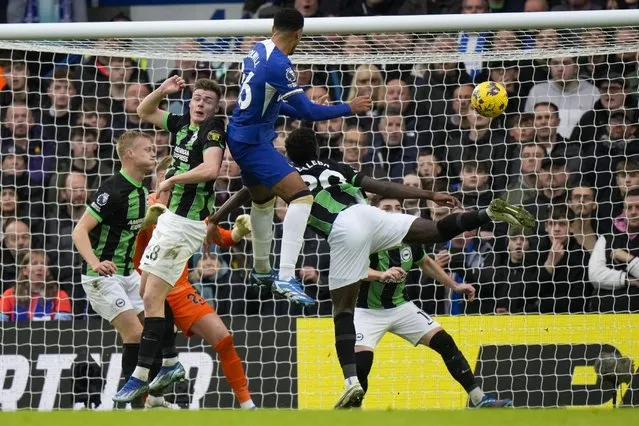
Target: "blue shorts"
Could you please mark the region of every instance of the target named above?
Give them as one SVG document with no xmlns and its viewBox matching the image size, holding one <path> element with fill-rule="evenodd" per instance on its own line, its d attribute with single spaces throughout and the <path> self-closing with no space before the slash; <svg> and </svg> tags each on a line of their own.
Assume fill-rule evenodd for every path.
<svg viewBox="0 0 639 426">
<path fill-rule="evenodd" d="M 228 138 L 227 145 L 232 155 L 234 160 L 239 166 L 241 170 L 241 175 L 244 186 L 251 187 L 258 185 L 263 185 L 270 189 L 276 184 L 289 174 L 296 171 L 294 167 L 290 165 L 287 159 L 275 149 L 272 142 L 262 142 L 257 144 L 240 142 Z"/>
</svg>

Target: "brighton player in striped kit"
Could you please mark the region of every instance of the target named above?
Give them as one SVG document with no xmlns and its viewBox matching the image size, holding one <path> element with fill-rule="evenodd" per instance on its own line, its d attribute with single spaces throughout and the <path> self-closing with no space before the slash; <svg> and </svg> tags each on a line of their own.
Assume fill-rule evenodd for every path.
<svg viewBox="0 0 639 426">
<path fill-rule="evenodd" d="M 499 400 L 490 395 L 485 394 L 478 385 L 468 362 L 450 334 L 445 331 L 439 323 L 406 297 L 405 290 L 407 274 L 412 269 L 416 267 L 421 269 L 425 275 L 438 281 L 457 293 L 466 295 L 468 302 L 472 302 L 476 296 L 474 286 L 467 284 L 459 284 L 432 259 L 427 255 L 422 245 L 403 243 L 396 247 L 375 253 L 370 256 L 370 265 L 367 278 L 361 282 L 354 317 L 356 336 L 355 351 L 356 355 L 357 375 L 364 392 L 368 390 L 368 376 L 372 368 L 375 348 L 385 334 L 390 332 L 406 340 L 414 346 L 421 345 L 429 347 L 440 354 L 450 374 L 467 392 L 473 406 L 479 408 L 512 406 L 512 401 L 507 399 Z M 377 199 L 376 205 L 379 209 L 389 213 L 403 213 L 399 200 L 391 198 Z"/>
<path fill-rule="evenodd" d="M 168 79 L 157 89 L 143 100 L 138 108 L 138 114 L 145 120 L 174 134 L 176 143 L 171 147 L 173 160 L 169 176 L 156 188 L 160 198 L 164 192 L 170 192 L 167 210 L 161 214 L 141 261 L 143 296 L 145 318 L 137 365 L 131 377 L 112 399 L 117 402 L 129 402 L 149 390 L 158 390 L 184 378 L 187 373 L 178 361 L 176 351 L 164 348 L 175 348 L 168 341 L 172 336 L 164 335 L 165 325 L 172 322 L 172 318 L 165 318 L 165 302 L 167 296 L 181 276 L 186 263 L 196 251 L 200 249 L 206 232 L 205 220 L 213 211 L 215 198 L 214 183 L 219 171 L 225 146 L 225 132 L 223 119 L 215 116 L 221 95 L 221 91 L 216 81 L 205 79 L 196 80 L 187 115 L 175 115 L 157 108 L 165 96 L 182 90 L 186 85 L 182 78 L 175 76 Z M 157 351 L 163 342 L 163 354 L 162 368 L 149 384 L 149 373 Z"/>
</svg>

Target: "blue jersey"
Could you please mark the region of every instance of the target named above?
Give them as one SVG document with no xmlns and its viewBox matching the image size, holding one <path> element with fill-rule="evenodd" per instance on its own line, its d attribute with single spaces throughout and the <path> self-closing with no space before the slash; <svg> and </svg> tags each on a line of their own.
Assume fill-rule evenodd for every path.
<svg viewBox="0 0 639 426">
<path fill-rule="evenodd" d="M 303 93 L 303 89 L 298 86 L 296 74 L 288 57 L 276 47 L 273 41 L 269 39 L 256 44 L 243 61 L 243 80 L 237 103 L 230 118 L 227 128 L 227 134 L 229 139 L 249 144 L 270 143 L 276 138 L 275 124 L 279 114 L 282 101 L 298 93 Z"/>
</svg>

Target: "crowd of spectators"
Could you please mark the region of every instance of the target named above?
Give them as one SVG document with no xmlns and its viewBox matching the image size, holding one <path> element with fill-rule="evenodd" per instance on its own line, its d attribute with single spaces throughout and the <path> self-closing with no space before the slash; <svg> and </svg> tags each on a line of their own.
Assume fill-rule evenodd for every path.
<svg viewBox="0 0 639 426">
<path fill-rule="evenodd" d="M 543 59 L 413 64 L 319 65 L 296 64 L 299 82 L 311 99 L 318 101 L 326 95 L 336 103 L 364 94 L 372 96 L 375 108 L 367 114 L 309 124 L 282 118 L 277 127 L 276 148 L 285 154 L 285 135 L 298 126 L 312 126 L 321 139 L 321 158 L 341 161 L 365 174 L 431 190 L 455 193 L 465 209 L 485 208 L 497 196 L 525 206 L 538 220 L 538 228 L 528 231 L 493 224 L 426 250 L 459 282 L 476 285 L 479 300 L 469 304 L 417 273 L 410 273 L 406 291 L 427 313 L 440 314 L 635 312 L 639 311 L 639 172 L 638 111 L 639 54 L 636 49 L 625 52 L 583 57 L 560 56 Z M 119 168 L 113 141 L 127 129 L 148 132 L 155 140 L 158 160 L 170 154 L 170 135 L 141 121 L 135 109 L 156 85 L 146 61 L 126 57 L 55 55 L 6 49 L 0 52 L 1 253 L 1 320 L 80 318 L 92 314 L 79 283 L 81 258 L 72 245 L 71 232 L 99 183 Z M 274 300 L 267 291 L 247 284 L 252 261 L 250 239 L 231 249 L 201 253 L 192 258 L 190 280 L 221 315 L 323 315 L 331 313 L 327 283 L 329 257 L 327 243 L 308 231 L 298 270 L 308 294 L 320 300 L 318 306 L 304 309 Z M 306 16 L 422 12 L 486 13 L 519 5 L 527 11 L 634 7 L 636 2 L 554 1 L 361 1 L 324 2 L 315 0 L 295 0 L 294 5 Z M 452 45 L 454 51 L 499 49 L 498 39 L 540 50 L 557 44 L 562 35 L 558 30 L 516 32 L 443 34 L 428 40 L 433 49 Z M 179 59 L 168 75 L 181 74 L 191 85 L 197 78 L 214 78 L 224 87 L 219 114 L 228 117 L 238 99 L 240 75 L 237 64 L 206 63 Z M 504 83 L 511 97 L 506 113 L 494 120 L 480 116 L 469 105 L 474 85 L 488 79 Z M 215 187 L 218 207 L 241 187 L 239 169 L 227 150 Z M 584 47 L 594 42 L 639 41 L 637 28 L 583 30 L 576 33 Z M 389 200 L 400 202 L 405 212 L 437 221 L 451 212 L 448 208 L 411 200 Z M 350 36 L 341 40 L 344 48 L 365 52 L 376 47 L 373 36 Z M 165 101 L 164 108 L 175 113 L 186 113 L 191 95 L 189 88 Z M 286 205 L 279 199 L 274 219 L 276 240 L 272 251 L 277 254 Z M 246 12 L 258 16 L 277 6 L 246 1 Z M 198 41 L 183 41 L 184 49 L 199 49 Z M 247 50 L 256 39 L 244 38 L 241 49 Z"/>
</svg>

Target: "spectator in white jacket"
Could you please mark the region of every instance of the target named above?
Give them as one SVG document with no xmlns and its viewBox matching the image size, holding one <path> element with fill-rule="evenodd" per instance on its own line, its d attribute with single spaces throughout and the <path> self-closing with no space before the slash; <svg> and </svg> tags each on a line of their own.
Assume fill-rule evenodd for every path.
<svg viewBox="0 0 639 426">
<path fill-rule="evenodd" d="M 600 236 L 597 241 L 591 255 L 588 271 L 590 281 L 598 294 L 593 300 L 596 306 L 592 306 L 593 310 L 603 312 L 639 312 L 639 187 L 627 191 L 624 201 L 624 208 L 622 214 L 614 220 L 611 232 Z"/>
</svg>

